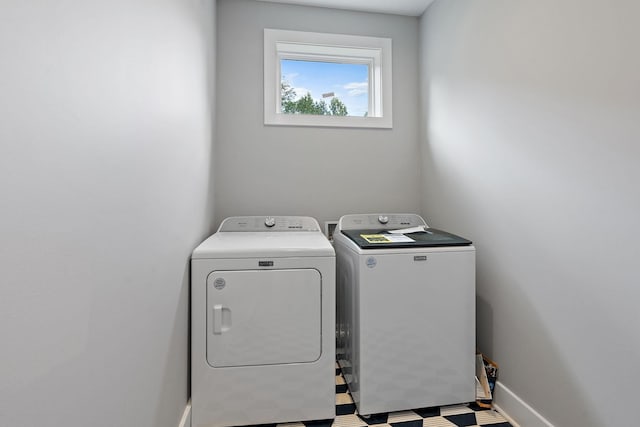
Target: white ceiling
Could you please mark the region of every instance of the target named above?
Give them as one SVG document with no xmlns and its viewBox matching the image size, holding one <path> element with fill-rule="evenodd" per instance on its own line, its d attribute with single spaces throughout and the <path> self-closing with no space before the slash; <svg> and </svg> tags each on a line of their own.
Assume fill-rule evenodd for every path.
<svg viewBox="0 0 640 427">
<path fill-rule="evenodd" d="M 425 10 L 434 0 L 257 0 L 278 3 L 296 4 L 300 5 L 342 9 L 393 14 L 413 16 L 420 16 Z"/>
</svg>

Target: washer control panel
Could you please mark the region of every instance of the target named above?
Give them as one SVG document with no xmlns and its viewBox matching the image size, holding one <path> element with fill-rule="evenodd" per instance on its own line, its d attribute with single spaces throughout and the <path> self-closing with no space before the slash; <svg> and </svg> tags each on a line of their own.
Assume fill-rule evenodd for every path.
<svg viewBox="0 0 640 427">
<path fill-rule="evenodd" d="M 345 215 L 340 220 L 340 230 L 377 229 L 387 229 L 389 230 L 423 226 L 426 226 L 426 222 L 419 215 L 413 214 L 356 214 L 352 215 Z"/>
<path fill-rule="evenodd" d="M 272 231 L 277 232 L 314 231 L 321 231 L 319 225 L 315 219 L 310 217 L 296 216 L 246 216 L 242 217 L 232 217 L 225 219 L 218 229 L 218 232 L 240 232 L 244 231 L 251 232 L 263 231 L 270 232 Z"/>
</svg>

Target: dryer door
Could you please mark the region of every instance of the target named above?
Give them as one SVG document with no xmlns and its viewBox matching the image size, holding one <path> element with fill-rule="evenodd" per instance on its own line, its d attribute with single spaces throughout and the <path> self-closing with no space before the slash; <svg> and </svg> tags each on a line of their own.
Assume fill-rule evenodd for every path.
<svg viewBox="0 0 640 427">
<path fill-rule="evenodd" d="M 207 361 L 213 367 L 227 367 L 312 362 L 318 360 L 321 354 L 321 275 L 316 269 L 289 269 L 278 270 L 213 271 L 207 278 Z"/>
</svg>

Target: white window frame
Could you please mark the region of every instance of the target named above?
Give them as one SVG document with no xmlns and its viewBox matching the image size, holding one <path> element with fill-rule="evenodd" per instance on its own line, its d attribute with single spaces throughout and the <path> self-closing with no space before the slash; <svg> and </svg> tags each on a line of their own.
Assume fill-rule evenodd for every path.
<svg viewBox="0 0 640 427">
<path fill-rule="evenodd" d="M 392 40 L 386 38 L 268 29 L 264 29 L 264 125 L 315 126 L 379 128 L 392 128 Z M 281 113 L 281 77 L 280 64 L 282 59 L 345 63 L 367 64 L 369 68 L 369 108 L 367 117 L 293 114 Z"/>
</svg>

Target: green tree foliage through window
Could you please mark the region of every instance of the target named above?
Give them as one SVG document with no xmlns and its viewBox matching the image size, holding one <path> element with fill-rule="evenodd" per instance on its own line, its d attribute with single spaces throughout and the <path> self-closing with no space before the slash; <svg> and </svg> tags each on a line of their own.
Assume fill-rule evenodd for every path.
<svg viewBox="0 0 640 427">
<path fill-rule="evenodd" d="M 287 114 L 299 114 L 322 115 L 347 116 L 348 113 L 346 105 L 336 97 L 332 98 L 328 105 L 324 100 L 314 101 L 309 91 L 305 95 L 297 99 L 297 94 L 290 84 L 283 81 L 281 84 L 281 112 Z"/>
<path fill-rule="evenodd" d="M 347 116 L 348 114 L 347 109 L 344 103 L 341 102 L 337 97 L 333 97 L 330 102 L 329 109 L 330 107 L 331 115 L 338 116 Z"/>
</svg>

